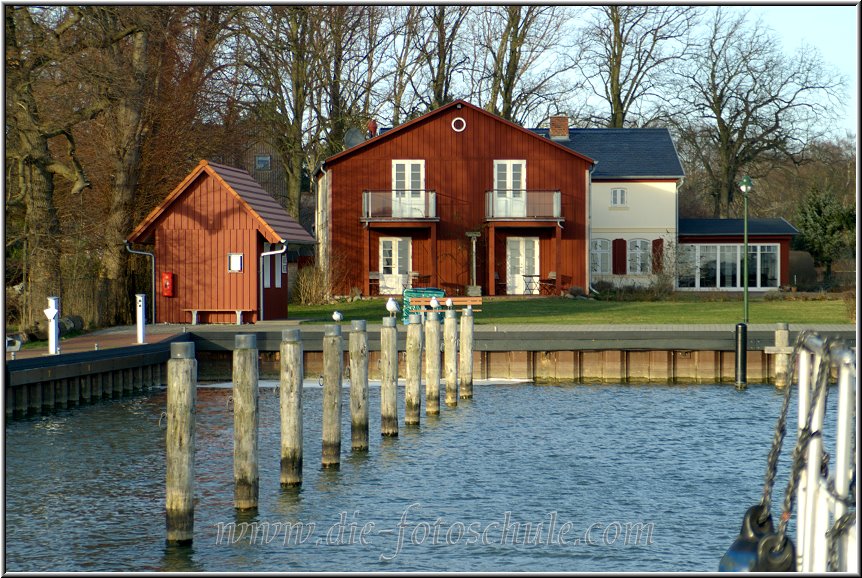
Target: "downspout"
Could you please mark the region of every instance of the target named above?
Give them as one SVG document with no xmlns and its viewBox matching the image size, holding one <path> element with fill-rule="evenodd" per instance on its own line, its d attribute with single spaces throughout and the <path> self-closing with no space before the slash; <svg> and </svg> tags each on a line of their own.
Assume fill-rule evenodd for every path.
<svg viewBox="0 0 862 578">
<path fill-rule="evenodd" d="M 125 247 L 129 253 L 147 256 L 151 258 L 152 263 L 151 267 L 152 303 L 152 324 L 156 324 L 156 293 L 155 270 L 155 257 L 153 253 L 142 251 L 132 249 L 129 241 L 125 241 Z"/>
<path fill-rule="evenodd" d="M 259 294 L 260 298 L 259 305 L 260 312 L 259 321 L 264 320 L 264 298 L 263 291 L 264 287 L 263 272 L 264 271 L 263 262 L 264 257 L 268 257 L 274 255 L 279 255 L 285 253 L 288 247 L 287 242 L 284 238 L 279 241 L 283 246 L 277 250 L 262 252 L 259 257 Z"/>
<path fill-rule="evenodd" d="M 592 175 L 599 161 L 595 161 L 589 171 L 589 179 L 587 195 L 588 206 L 587 233 L 587 282 L 587 294 L 598 293 L 592 286 L 591 255 L 591 246 L 592 206 L 592 202 L 591 198 L 592 194 Z"/>
</svg>

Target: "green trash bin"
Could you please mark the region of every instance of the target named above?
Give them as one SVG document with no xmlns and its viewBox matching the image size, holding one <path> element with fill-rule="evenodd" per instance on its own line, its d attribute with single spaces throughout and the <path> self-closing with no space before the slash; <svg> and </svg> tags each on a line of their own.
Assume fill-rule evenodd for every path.
<svg viewBox="0 0 862 578">
<path fill-rule="evenodd" d="M 421 288 L 405 289 L 403 293 L 402 312 L 402 320 L 404 325 L 409 324 L 409 317 L 411 313 L 416 313 L 420 312 L 420 306 L 411 305 L 410 301 L 411 297 L 436 297 L 442 301 L 440 298 L 445 296 L 445 290 L 429 287 L 427 288 Z M 438 313 L 438 318 L 442 320 L 443 308 Z"/>
</svg>

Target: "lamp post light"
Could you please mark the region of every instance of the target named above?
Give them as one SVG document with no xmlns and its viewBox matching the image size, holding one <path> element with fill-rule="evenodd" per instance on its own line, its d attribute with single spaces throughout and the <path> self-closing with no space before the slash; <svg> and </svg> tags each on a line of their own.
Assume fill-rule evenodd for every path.
<svg viewBox="0 0 862 578">
<path fill-rule="evenodd" d="M 744 233 L 743 280 L 744 296 L 744 311 L 743 322 L 747 324 L 749 320 L 748 286 L 749 282 L 748 269 L 749 254 L 748 253 L 748 201 L 749 193 L 753 187 L 752 179 L 746 175 L 742 179 L 738 185 L 742 193 L 744 205 Z"/>
</svg>

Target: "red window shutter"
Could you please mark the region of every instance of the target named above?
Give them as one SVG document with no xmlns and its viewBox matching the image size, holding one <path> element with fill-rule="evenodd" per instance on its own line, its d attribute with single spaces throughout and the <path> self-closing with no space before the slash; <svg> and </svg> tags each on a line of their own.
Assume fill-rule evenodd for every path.
<svg viewBox="0 0 862 578">
<path fill-rule="evenodd" d="M 626 274 L 626 264 L 627 244 L 625 239 L 614 239 L 612 245 L 612 273 L 616 275 L 622 275 Z"/>
<path fill-rule="evenodd" d="M 652 241 L 652 273 L 662 273 L 663 263 L 663 238 L 659 238 Z"/>
</svg>

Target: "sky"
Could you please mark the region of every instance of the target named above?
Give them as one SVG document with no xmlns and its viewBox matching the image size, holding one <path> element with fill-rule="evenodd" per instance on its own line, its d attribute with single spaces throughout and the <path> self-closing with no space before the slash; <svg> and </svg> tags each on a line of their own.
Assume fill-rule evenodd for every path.
<svg viewBox="0 0 862 578">
<path fill-rule="evenodd" d="M 859 27 L 860 5 L 771 5 L 761 4 L 750 6 L 736 6 L 732 9 L 748 10 L 751 18 L 761 17 L 763 22 L 781 41 L 785 54 L 793 54 L 803 43 L 817 48 L 825 64 L 833 68 L 847 79 L 844 121 L 840 126 L 838 136 L 844 136 L 844 130 L 849 131 L 854 135 L 858 135 L 859 81 Z"/>
</svg>

